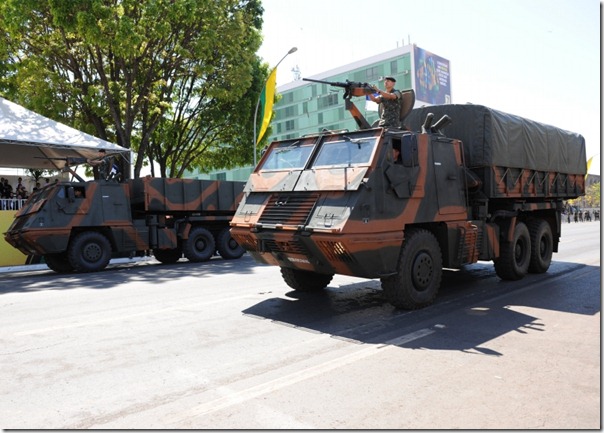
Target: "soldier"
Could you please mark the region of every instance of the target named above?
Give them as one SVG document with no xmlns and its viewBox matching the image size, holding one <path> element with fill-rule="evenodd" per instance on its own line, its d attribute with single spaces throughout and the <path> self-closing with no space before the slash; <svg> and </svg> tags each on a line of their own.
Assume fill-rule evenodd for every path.
<svg viewBox="0 0 604 433">
<path fill-rule="evenodd" d="M 105 149 L 99 149 L 97 158 L 93 159 L 87 159 L 88 164 L 94 167 L 96 166 L 98 171 L 98 178 L 104 180 L 108 180 L 110 175 L 110 171 L 112 168 L 111 157 L 106 155 Z"/>
<path fill-rule="evenodd" d="M 385 92 L 374 86 L 374 89 L 378 92 L 380 96 L 376 97 L 372 94 L 368 96 L 372 101 L 382 105 L 381 116 L 378 125 L 385 128 L 400 128 L 400 118 L 402 99 L 402 93 L 394 88 L 396 82 L 395 78 L 389 76 L 384 79 Z"/>
</svg>

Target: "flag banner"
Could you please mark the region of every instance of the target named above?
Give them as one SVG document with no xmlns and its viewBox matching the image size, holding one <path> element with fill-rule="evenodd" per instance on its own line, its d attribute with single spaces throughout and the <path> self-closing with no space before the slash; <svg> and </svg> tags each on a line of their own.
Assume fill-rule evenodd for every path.
<svg viewBox="0 0 604 433">
<path fill-rule="evenodd" d="M 594 157 L 593 156 L 587 161 L 586 166 L 586 176 L 585 176 L 587 179 L 587 176 L 589 173 L 590 168 Z"/>
<path fill-rule="evenodd" d="M 262 121 L 259 133 L 258 134 L 256 144 L 260 142 L 270 123 L 275 94 L 276 78 L 276 73 L 277 71 L 275 67 L 270 74 L 261 95 L 261 103 L 262 107 L 261 116 Z"/>
</svg>

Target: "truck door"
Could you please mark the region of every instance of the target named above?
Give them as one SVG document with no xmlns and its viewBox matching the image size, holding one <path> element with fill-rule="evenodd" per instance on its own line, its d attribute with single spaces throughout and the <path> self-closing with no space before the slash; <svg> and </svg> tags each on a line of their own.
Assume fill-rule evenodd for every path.
<svg viewBox="0 0 604 433">
<path fill-rule="evenodd" d="M 131 220 L 129 199 L 125 189 L 126 185 L 117 183 L 104 183 L 100 185 L 102 206 L 104 221 L 127 221 L 129 224 Z"/>
<path fill-rule="evenodd" d="M 433 156 L 435 182 L 437 194 L 437 198 L 439 210 L 439 214 L 451 214 L 460 212 L 460 207 L 465 208 L 465 203 L 463 189 L 463 169 L 461 155 L 461 142 L 444 138 L 437 137 L 433 137 L 431 145 Z"/>
</svg>

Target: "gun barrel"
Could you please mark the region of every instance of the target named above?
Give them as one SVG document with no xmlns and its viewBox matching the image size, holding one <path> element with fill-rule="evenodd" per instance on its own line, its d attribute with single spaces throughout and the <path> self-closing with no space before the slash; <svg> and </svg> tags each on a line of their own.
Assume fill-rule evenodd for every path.
<svg viewBox="0 0 604 433">
<path fill-rule="evenodd" d="M 307 78 L 303 78 L 304 81 L 315 82 L 319 83 L 328 84 L 332 86 L 341 87 L 345 88 L 349 86 L 349 83 L 335 82 L 326 81 Z"/>
</svg>

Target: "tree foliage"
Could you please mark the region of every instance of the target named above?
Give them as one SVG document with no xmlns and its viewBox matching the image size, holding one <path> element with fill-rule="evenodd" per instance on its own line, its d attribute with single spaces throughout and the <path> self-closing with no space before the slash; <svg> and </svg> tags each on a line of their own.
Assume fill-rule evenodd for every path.
<svg viewBox="0 0 604 433">
<path fill-rule="evenodd" d="M 251 137 L 252 120 L 251 107 L 266 75 L 255 54 L 261 43 L 262 8 L 258 0 L 0 0 L 0 92 L 9 98 L 39 113 L 130 149 L 136 152 L 134 177 L 138 177 L 147 157 L 160 164 L 162 175 L 180 177 L 186 168 L 227 166 L 252 160 Z"/>
<path fill-rule="evenodd" d="M 600 207 L 600 182 L 595 182 L 588 185 L 585 191 L 585 196 L 580 197 L 575 199 L 569 200 L 568 203 L 573 206 L 592 208 L 596 207 Z"/>
<path fill-rule="evenodd" d="M 600 207 L 600 182 L 596 182 L 589 185 L 586 190 L 586 194 L 585 198 L 588 205 L 588 207 Z"/>
</svg>

